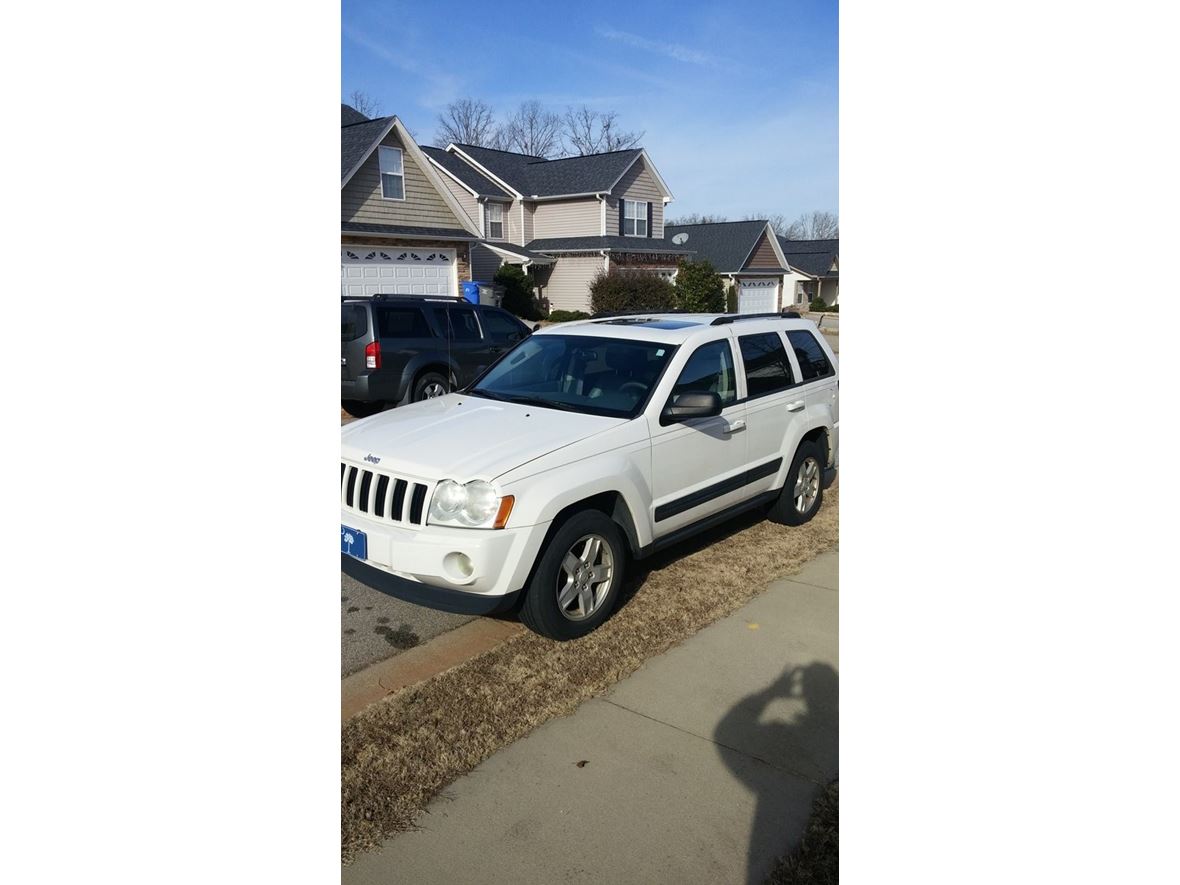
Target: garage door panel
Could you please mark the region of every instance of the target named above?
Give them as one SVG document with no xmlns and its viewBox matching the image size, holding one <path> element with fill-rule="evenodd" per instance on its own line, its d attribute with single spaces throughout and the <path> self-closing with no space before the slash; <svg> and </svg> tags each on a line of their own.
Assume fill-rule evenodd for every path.
<svg viewBox="0 0 1180 885">
<path fill-rule="evenodd" d="M 739 285 L 738 302 L 738 310 L 739 314 L 775 313 L 778 309 L 778 288 L 777 281 L 771 280 L 758 280 L 756 281 L 741 281 Z"/>
<path fill-rule="evenodd" d="M 386 247 L 353 246 L 341 249 L 342 273 L 342 295 L 365 295 L 401 293 L 423 295 L 455 295 L 455 249 L 390 249 Z"/>
</svg>

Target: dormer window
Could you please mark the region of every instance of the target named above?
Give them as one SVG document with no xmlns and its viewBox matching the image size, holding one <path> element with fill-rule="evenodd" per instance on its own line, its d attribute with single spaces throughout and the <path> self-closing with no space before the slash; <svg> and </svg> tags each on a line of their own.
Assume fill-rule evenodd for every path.
<svg viewBox="0 0 1180 885">
<path fill-rule="evenodd" d="M 624 208 L 623 235 L 628 236 L 648 237 L 648 202 L 623 200 Z"/>
<path fill-rule="evenodd" d="M 378 150 L 382 198 L 388 199 L 404 200 L 405 196 L 403 160 L 403 153 L 401 149 L 381 146 Z"/>
<path fill-rule="evenodd" d="M 488 201 L 485 205 L 486 223 L 486 236 L 490 239 L 504 239 L 503 211 L 503 204 Z"/>
</svg>

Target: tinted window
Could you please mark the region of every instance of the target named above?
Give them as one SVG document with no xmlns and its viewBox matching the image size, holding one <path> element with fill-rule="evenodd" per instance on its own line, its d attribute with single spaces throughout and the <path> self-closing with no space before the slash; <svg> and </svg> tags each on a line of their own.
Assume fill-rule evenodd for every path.
<svg viewBox="0 0 1180 885">
<path fill-rule="evenodd" d="M 353 341 L 364 335 L 368 330 L 367 311 L 363 305 L 355 304 L 342 304 L 341 313 L 341 342 Z"/>
<path fill-rule="evenodd" d="M 420 307 L 380 307 L 375 310 L 380 337 L 385 338 L 428 338 L 434 336 Z"/>
<path fill-rule="evenodd" d="M 747 395 L 752 398 L 782 390 L 794 383 L 793 373 L 779 333 L 770 333 L 741 336 L 739 342 L 745 366 L 745 373 L 747 384 Z"/>
<path fill-rule="evenodd" d="M 804 381 L 825 377 L 833 372 L 832 366 L 820 344 L 813 333 L 803 330 L 788 331 L 788 339 L 798 360 Z"/>
<path fill-rule="evenodd" d="M 673 398 L 678 394 L 690 392 L 715 392 L 719 394 L 723 405 L 733 403 L 736 399 L 735 371 L 731 348 L 727 341 L 722 340 L 703 345 L 691 355 L 672 392 Z"/>
<path fill-rule="evenodd" d="M 524 330 L 519 322 L 506 313 L 493 310 L 483 310 L 480 318 L 489 336 L 498 339 L 506 339 L 513 335 L 523 337 Z"/>
<path fill-rule="evenodd" d="M 449 308 L 445 311 L 448 319 L 448 336 L 457 341 L 479 341 L 481 337 L 474 310 L 455 309 Z"/>
</svg>

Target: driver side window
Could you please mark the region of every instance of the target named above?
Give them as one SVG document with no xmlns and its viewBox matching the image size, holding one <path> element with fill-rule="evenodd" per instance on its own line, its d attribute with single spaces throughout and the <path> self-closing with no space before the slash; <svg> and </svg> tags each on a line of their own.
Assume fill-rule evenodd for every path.
<svg viewBox="0 0 1180 885">
<path fill-rule="evenodd" d="M 700 346 L 690 357 L 680 375 L 672 392 L 673 398 L 682 393 L 716 392 L 720 397 L 723 407 L 736 402 L 736 391 L 734 363 L 731 347 L 728 340 L 720 340 Z"/>
</svg>

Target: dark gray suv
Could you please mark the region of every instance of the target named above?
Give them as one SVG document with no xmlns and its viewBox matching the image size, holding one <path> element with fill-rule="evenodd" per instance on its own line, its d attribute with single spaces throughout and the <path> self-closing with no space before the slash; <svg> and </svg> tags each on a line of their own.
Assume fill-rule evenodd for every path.
<svg viewBox="0 0 1180 885">
<path fill-rule="evenodd" d="M 491 306 L 473 304 L 460 298 L 393 295 L 342 298 L 341 310 L 341 399 L 344 410 L 356 417 L 366 417 L 386 407 L 431 398 L 467 386 L 505 351 L 532 333 L 530 328 L 507 311 Z"/>
</svg>

